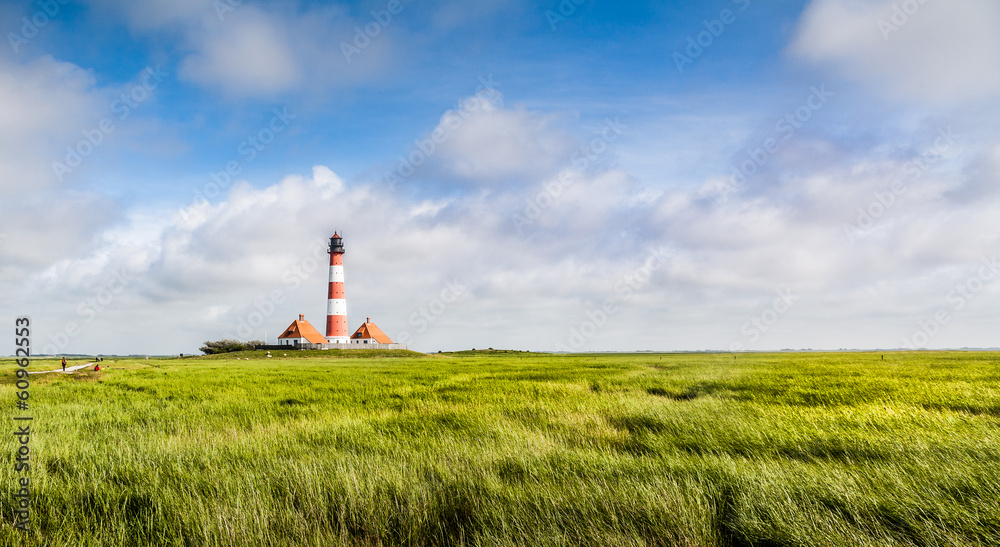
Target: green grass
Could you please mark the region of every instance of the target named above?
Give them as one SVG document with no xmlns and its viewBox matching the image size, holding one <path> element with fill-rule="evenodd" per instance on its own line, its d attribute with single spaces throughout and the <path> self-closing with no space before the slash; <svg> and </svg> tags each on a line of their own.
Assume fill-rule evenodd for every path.
<svg viewBox="0 0 1000 547">
<path fill-rule="evenodd" d="M 557 356 L 495 351 L 436 355 L 352 352 L 280 353 L 270 359 L 255 353 L 249 362 L 229 357 L 105 361 L 105 371 L 31 377 L 33 532 L 24 535 L 11 528 L 14 497 L 13 438 L 8 434 L 2 446 L 0 543 L 55 546 L 182 545 L 906 545 L 1000 545 L 1000 353 L 919 353 L 872 354 L 610 355 Z M 0 404 L 5 416 L 15 415 L 13 361 L 0 361 Z M 33 364 L 34 371 L 56 368 L 56 361 Z"/>
</svg>

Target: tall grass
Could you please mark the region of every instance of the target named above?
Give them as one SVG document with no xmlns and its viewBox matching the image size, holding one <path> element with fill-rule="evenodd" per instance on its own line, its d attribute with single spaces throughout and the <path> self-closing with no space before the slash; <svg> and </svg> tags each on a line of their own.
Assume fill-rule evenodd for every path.
<svg viewBox="0 0 1000 547">
<path fill-rule="evenodd" d="M 32 376 L 33 532 L 24 535 L 11 528 L 15 478 L 11 436 L 3 443 L 1 543 L 10 545 L 268 545 L 998 545 L 1000 533 L 1000 355 L 991 353 L 906 353 L 876 354 L 606 355 L 559 356 L 496 352 L 424 357 L 347 352 L 265 357 L 257 351 L 249 361 L 227 357 L 107 362 L 105 371 Z M 0 408 L 14 414 L 13 362 L 0 362 Z"/>
</svg>

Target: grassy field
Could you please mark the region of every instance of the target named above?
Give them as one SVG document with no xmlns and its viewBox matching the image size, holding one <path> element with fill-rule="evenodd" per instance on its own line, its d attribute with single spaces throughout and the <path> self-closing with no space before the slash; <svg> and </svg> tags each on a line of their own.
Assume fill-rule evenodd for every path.
<svg viewBox="0 0 1000 547">
<path fill-rule="evenodd" d="M 13 529 L 15 439 L 8 434 L 2 444 L 0 544 L 6 545 L 344 545 L 1000 545 L 1000 353 L 799 354 L 567 355 L 485 352 L 423 356 L 396 352 L 365 358 L 358 352 L 301 354 L 268 358 L 253 354 L 180 359 L 105 361 L 106 370 L 32 376 L 33 531 L 25 535 Z M 13 361 L 0 361 L 0 405 L 10 430 L 15 411 Z M 52 361 L 32 364 L 33 371 L 56 368 Z"/>
</svg>

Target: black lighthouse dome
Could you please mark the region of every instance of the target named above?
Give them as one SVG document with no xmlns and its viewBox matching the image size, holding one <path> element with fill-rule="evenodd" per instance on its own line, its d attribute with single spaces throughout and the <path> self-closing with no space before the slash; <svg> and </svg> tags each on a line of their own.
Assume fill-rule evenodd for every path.
<svg viewBox="0 0 1000 547">
<path fill-rule="evenodd" d="M 330 238 L 329 251 L 331 253 L 344 253 L 345 251 L 342 238 L 336 233 Z"/>
</svg>

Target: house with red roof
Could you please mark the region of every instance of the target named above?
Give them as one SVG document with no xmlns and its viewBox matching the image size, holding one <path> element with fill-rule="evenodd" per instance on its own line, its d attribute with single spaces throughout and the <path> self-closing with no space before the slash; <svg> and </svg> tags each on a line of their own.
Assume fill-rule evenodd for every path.
<svg viewBox="0 0 1000 547">
<path fill-rule="evenodd" d="M 297 346 L 305 344 L 323 344 L 327 343 L 327 339 L 305 319 L 303 314 L 300 314 L 298 320 L 294 321 L 278 338 L 279 345 L 293 346 Z"/>
<path fill-rule="evenodd" d="M 376 325 L 370 321 L 370 318 L 366 318 L 366 321 L 350 336 L 350 344 L 393 344 L 390 338 Z"/>
</svg>

